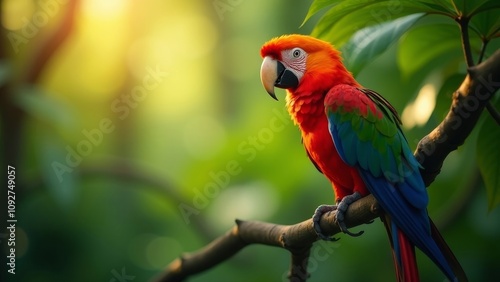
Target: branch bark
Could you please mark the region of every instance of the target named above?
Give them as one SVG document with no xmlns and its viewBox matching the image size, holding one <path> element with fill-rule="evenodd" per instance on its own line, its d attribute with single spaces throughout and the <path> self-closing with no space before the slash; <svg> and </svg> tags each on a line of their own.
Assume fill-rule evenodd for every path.
<svg viewBox="0 0 500 282">
<path fill-rule="evenodd" d="M 422 166 L 421 172 L 426 186 L 430 185 L 440 172 L 443 163 L 448 154 L 456 149 L 463 144 L 476 124 L 484 108 L 493 95 L 500 88 L 500 50 L 497 50 L 492 56 L 482 63 L 468 69 L 468 74 L 458 89 L 455 91 L 449 112 L 442 122 L 430 133 L 421 139 L 414 154 Z"/>
<path fill-rule="evenodd" d="M 292 273 L 288 274 L 293 277 L 295 281 L 304 281 L 308 276 L 306 269 L 309 250 L 314 242 L 319 240 L 314 230 L 312 218 L 302 222 L 292 225 L 279 225 L 265 222 L 236 220 L 236 226 L 198 251 L 186 254 L 175 260 L 167 267 L 166 271 L 154 280 L 158 282 L 164 282 L 181 281 L 192 275 L 208 269 L 231 257 L 245 247 L 251 244 L 260 244 L 284 248 L 292 253 Z M 369 195 L 351 204 L 346 213 L 345 223 L 349 227 L 358 226 L 376 218 L 380 214 L 380 209 L 374 197 Z M 323 231 L 332 236 L 341 232 L 336 222 L 335 212 L 324 214 L 321 219 L 320 224 Z"/>
<path fill-rule="evenodd" d="M 262 244 L 284 248 L 292 253 L 292 263 L 290 277 L 290 281 L 305 281 L 308 276 L 306 269 L 310 247 L 317 240 L 317 236 L 312 226 L 312 219 L 290 226 L 253 221 L 236 221 L 236 226 L 203 248 L 193 253 L 185 254 L 171 263 L 164 272 L 154 280 L 160 282 L 181 281 L 190 276 L 210 268 L 229 258 L 250 244 Z M 492 56 L 482 63 L 468 69 L 468 74 L 463 82 L 454 94 L 449 112 L 443 121 L 429 134 L 420 141 L 414 154 L 425 169 L 421 170 L 426 185 L 431 184 L 439 173 L 443 163 L 448 154 L 462 145 L 476 124 L 480 115 L 486 104 L 500 87 L 500 50 L 497 50 Z M 381 211 L 374 197 L 369 195 L 353 203 L 347 210 L 345 220 L 348 227 L 354 227 L 368 222 L 379 216 Z M 340 232 L 335 219 L 335 212 L 324 214 L 320 222 L 322 230 L 332 236 Z"/>
</svg>

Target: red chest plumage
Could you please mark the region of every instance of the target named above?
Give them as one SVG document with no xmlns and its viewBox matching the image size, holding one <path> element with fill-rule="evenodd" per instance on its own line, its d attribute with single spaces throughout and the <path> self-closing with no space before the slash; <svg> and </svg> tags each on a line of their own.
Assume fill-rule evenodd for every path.
<svg viewBox="0 0 500 282">
<path fill-rule="evenodd" d="M 333 186 L 335 194 L 335 199 L 340 200 L 345 196 L 357 191 L 362 195 L 367 195 L 368 193 L 363 182 L 355 168 L 348 165 L 341 159 L 336 149 L 331 136 L 328 130 L 328 121 L 324 112 L 323 95 L 309 95 L 305 97 L 301 97 L 291 98 L 289 94 L 287 97 L 287 104 L 288 110 L 294 121 L 300 127 L 304 145 L 311 159 L 321 171 L 331 182 Z"/>
</svg>

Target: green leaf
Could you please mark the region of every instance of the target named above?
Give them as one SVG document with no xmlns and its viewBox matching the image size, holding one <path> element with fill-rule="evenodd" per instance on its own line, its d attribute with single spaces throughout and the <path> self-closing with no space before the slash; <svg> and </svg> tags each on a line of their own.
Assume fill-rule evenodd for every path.
<svg viewBox="0 0 500 282">
<path fill-rule="evenodd" d="M 441 14 L 451 16 L 452 12 L 447 8 L 437 4 L 427 1 L 415 1 L 403 0 L 399 1 L 385 0 L 380 1 L 358 0 L 346 0 L 333 6 L 319 21 L 313 30 L 312 35 L 329 41 L 340 47 L 347 42 L 350 37 L 357 31 L 364 28 L 392 21 L 405 16 L 416 13 Z"/>
<path fill-rule="evenodd" d="M 435 13 L 449 15 L 447 16 L 453 17 L 457 15 L 455 10 L 453 6 L 449 0 L 433 0 L 429 1 L 416 1 L 423 5 L 427 6 L 429 9 L 428 13 Z"/>
<path fill-rule="evenodd" d="M 353 12 L 362 8 L 370 4 L 369 1 L 351 1 L 347 0 L 349 1 L 344 1 L 334 6 L 320 19 L 318 23 L 312 31 L 312 35 L 318 37 L 325 37 L 325 36 L 337 45 L 340 46 L 340 40 L 332 36 L 327 36 L 327 34 L 334 35 L 334 30 L 338 29 L 338 24 L 339 20 Z M 360 23 L 364 22 L 360 20 L 351 23 L 355 25 L 357 30 Z"/>
<path fill-rule="evenodd" d="M 404 76 L 409 77 L 430 63 L 436 64 L 437 62 L 442 63 L 448 62 L 452 60 L 463 60 L 463 52 L 461 46 L 460 32 L 457 25 L 447 24 L 431 24 L 417 27 L 416 27 L 407 32 L 406 36 L 400 41 L 398 55 L 398 64 Z M 481 43 L 477 37 L 471 37 L 471 44 L 474 50 L 478 50 Z"/>
<path fill-rule="evenodd" d="M 481 12 L 472 17 L 469 24 L 472 29 L 482 37 L 486 38 L 486 39 L 490 40 L 495 37 L 498 32 L 500 28 L 500 9 L 495 9 L 490 10 Z"/>
<path fill-rule="evenodd" d="M 356 76 L 364 66 L 382 53 L 404 34 L 409 28 L 425 14 L 419 13 L 400 18 L 391 22 L 384 23 L 380 25 L 365 28 L 355 33 L 348 43 L 344 46 L 343 51 L 345 62 L 351 72 Z"/>
<path fill-rule="evenodd" d="M 444 83 L 442 84 L 440 89 L 438 93 L 438 96 L 442 96 L 447 97 L 449 103 L 452 97 L 452 94 L 456 91 L 464 80 L 466 76 L 466 74 L 461 73 L 457 73 L 452 75 L 445 79 Z M 449 108 L 449 105 L 446 106 Z"/>
<path fill-rule="evenodd" d="M 54 134 L 50 134 L 50 131 L 45 130 L 38 132 L 37 144 L 40 164 L 39 166 L 42 170 L 43 179 L 49 191 L 57 203 L 63 208 L 68 209 L 72 207 L 77 197 L 78 191 L 77 178 L 78 174 L 73 166 L 67 162 L 67 152 L 64 145 L 58 137 Z"/>
<path fill-rule="evenodd" d="M 342 1 L 340 0 L 314 0 L 310 7 L 306 16 L 302 24 L 300 25 L 302 26 L 314 15 L 322 9 L 328 6 L 332 6 L 340 3 Z"/>
<path fill-rule="evenodd" d="M 471 16 L 471 17 L 475 14 L 485 11 L 487 11 L 498 10 L 500 7 L 500 2 L 497 0 L 488 0 L 481 2 L 479 1 L 477 2 L 482 4 L 477 5 L 469 12 L 469 16 Z M 475 3 L 474 1 L 471 2 Z"/>
<path fill-rule="evenodd" d="M 35 87 L 24 87 L 13 96 L 14 102 L 29 114 L 43 121 L 60 126 L 67 130 L 71 130 L 75 128 L 76 120 L 70 109 L 59 101 L 47 95 L 47 93 L 40 89 Z"/>
<path fill-rule="evenodd" d="M 500 204 L 500 150 L 498 146 L 498 140 L 500 140 L 500 126 L 490 117 L 488 117 L 481 127 L 478 138 L 476 152 L 478 165 L 486 187 L 488 199 L 488 207 L 490 211 Z"/>
<path fill-rule="evenodd" d="M 460 15 L 463 15 L 467 17 L 470 17 L 479 12 L 499 8 L 500 6 L 500 2 L 497 0 L 453 0 L 454 5 L 458 10 Z"/>
</svg>

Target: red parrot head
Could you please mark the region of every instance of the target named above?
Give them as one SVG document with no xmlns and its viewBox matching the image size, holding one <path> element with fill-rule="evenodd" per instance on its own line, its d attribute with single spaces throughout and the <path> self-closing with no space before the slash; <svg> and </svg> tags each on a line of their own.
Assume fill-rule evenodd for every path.
<svg viewBox="0 0 500 282">
<path fill-rule="evenodd" d="M 261 68 L 261 81 L 264 87 L 271 97 L 277 100 L 276 96 L 274 92 L 274 87 L 287 89 L 293 95 L 297 95 L 330 89 L 335 84 L 343 83 L 356 85 L 357 84 L 352 76 L 345 68 L 342 63 L 339 52 L 329 43 L 310 36 L 294 34 L 274 38 L 263 45 L 260 52 L 264 59 Z"/>
</svg>

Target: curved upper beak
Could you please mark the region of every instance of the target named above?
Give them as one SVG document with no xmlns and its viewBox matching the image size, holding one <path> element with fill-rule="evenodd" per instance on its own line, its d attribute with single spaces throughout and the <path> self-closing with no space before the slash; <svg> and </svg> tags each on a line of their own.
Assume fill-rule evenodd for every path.
<svg viewBox="0 0 500 282">
<path fill-rule="evenodd" d="M 261 67 L 260 74 L 261 82 L 267 92 L 273 99 L 278 100 L 274 92 L 274 89 L 275 83 L 278 77 L 277 69 L 277 65 L 278 67 L 277 61 L 268 56 L 266 56 L 263 61 Z"/>
<path fill-rule="evenodd" d="M 276 100 L 278 100 L 274 92 L 274 87 L 287 88 L 297 87 L 299 82 L 297 76 L 291 71 L 284 66 L 283 63 L 268 56 L 266 56 L 262 62 L 260 75 L 262 84 L 270 96 Z"/>
</svg>

